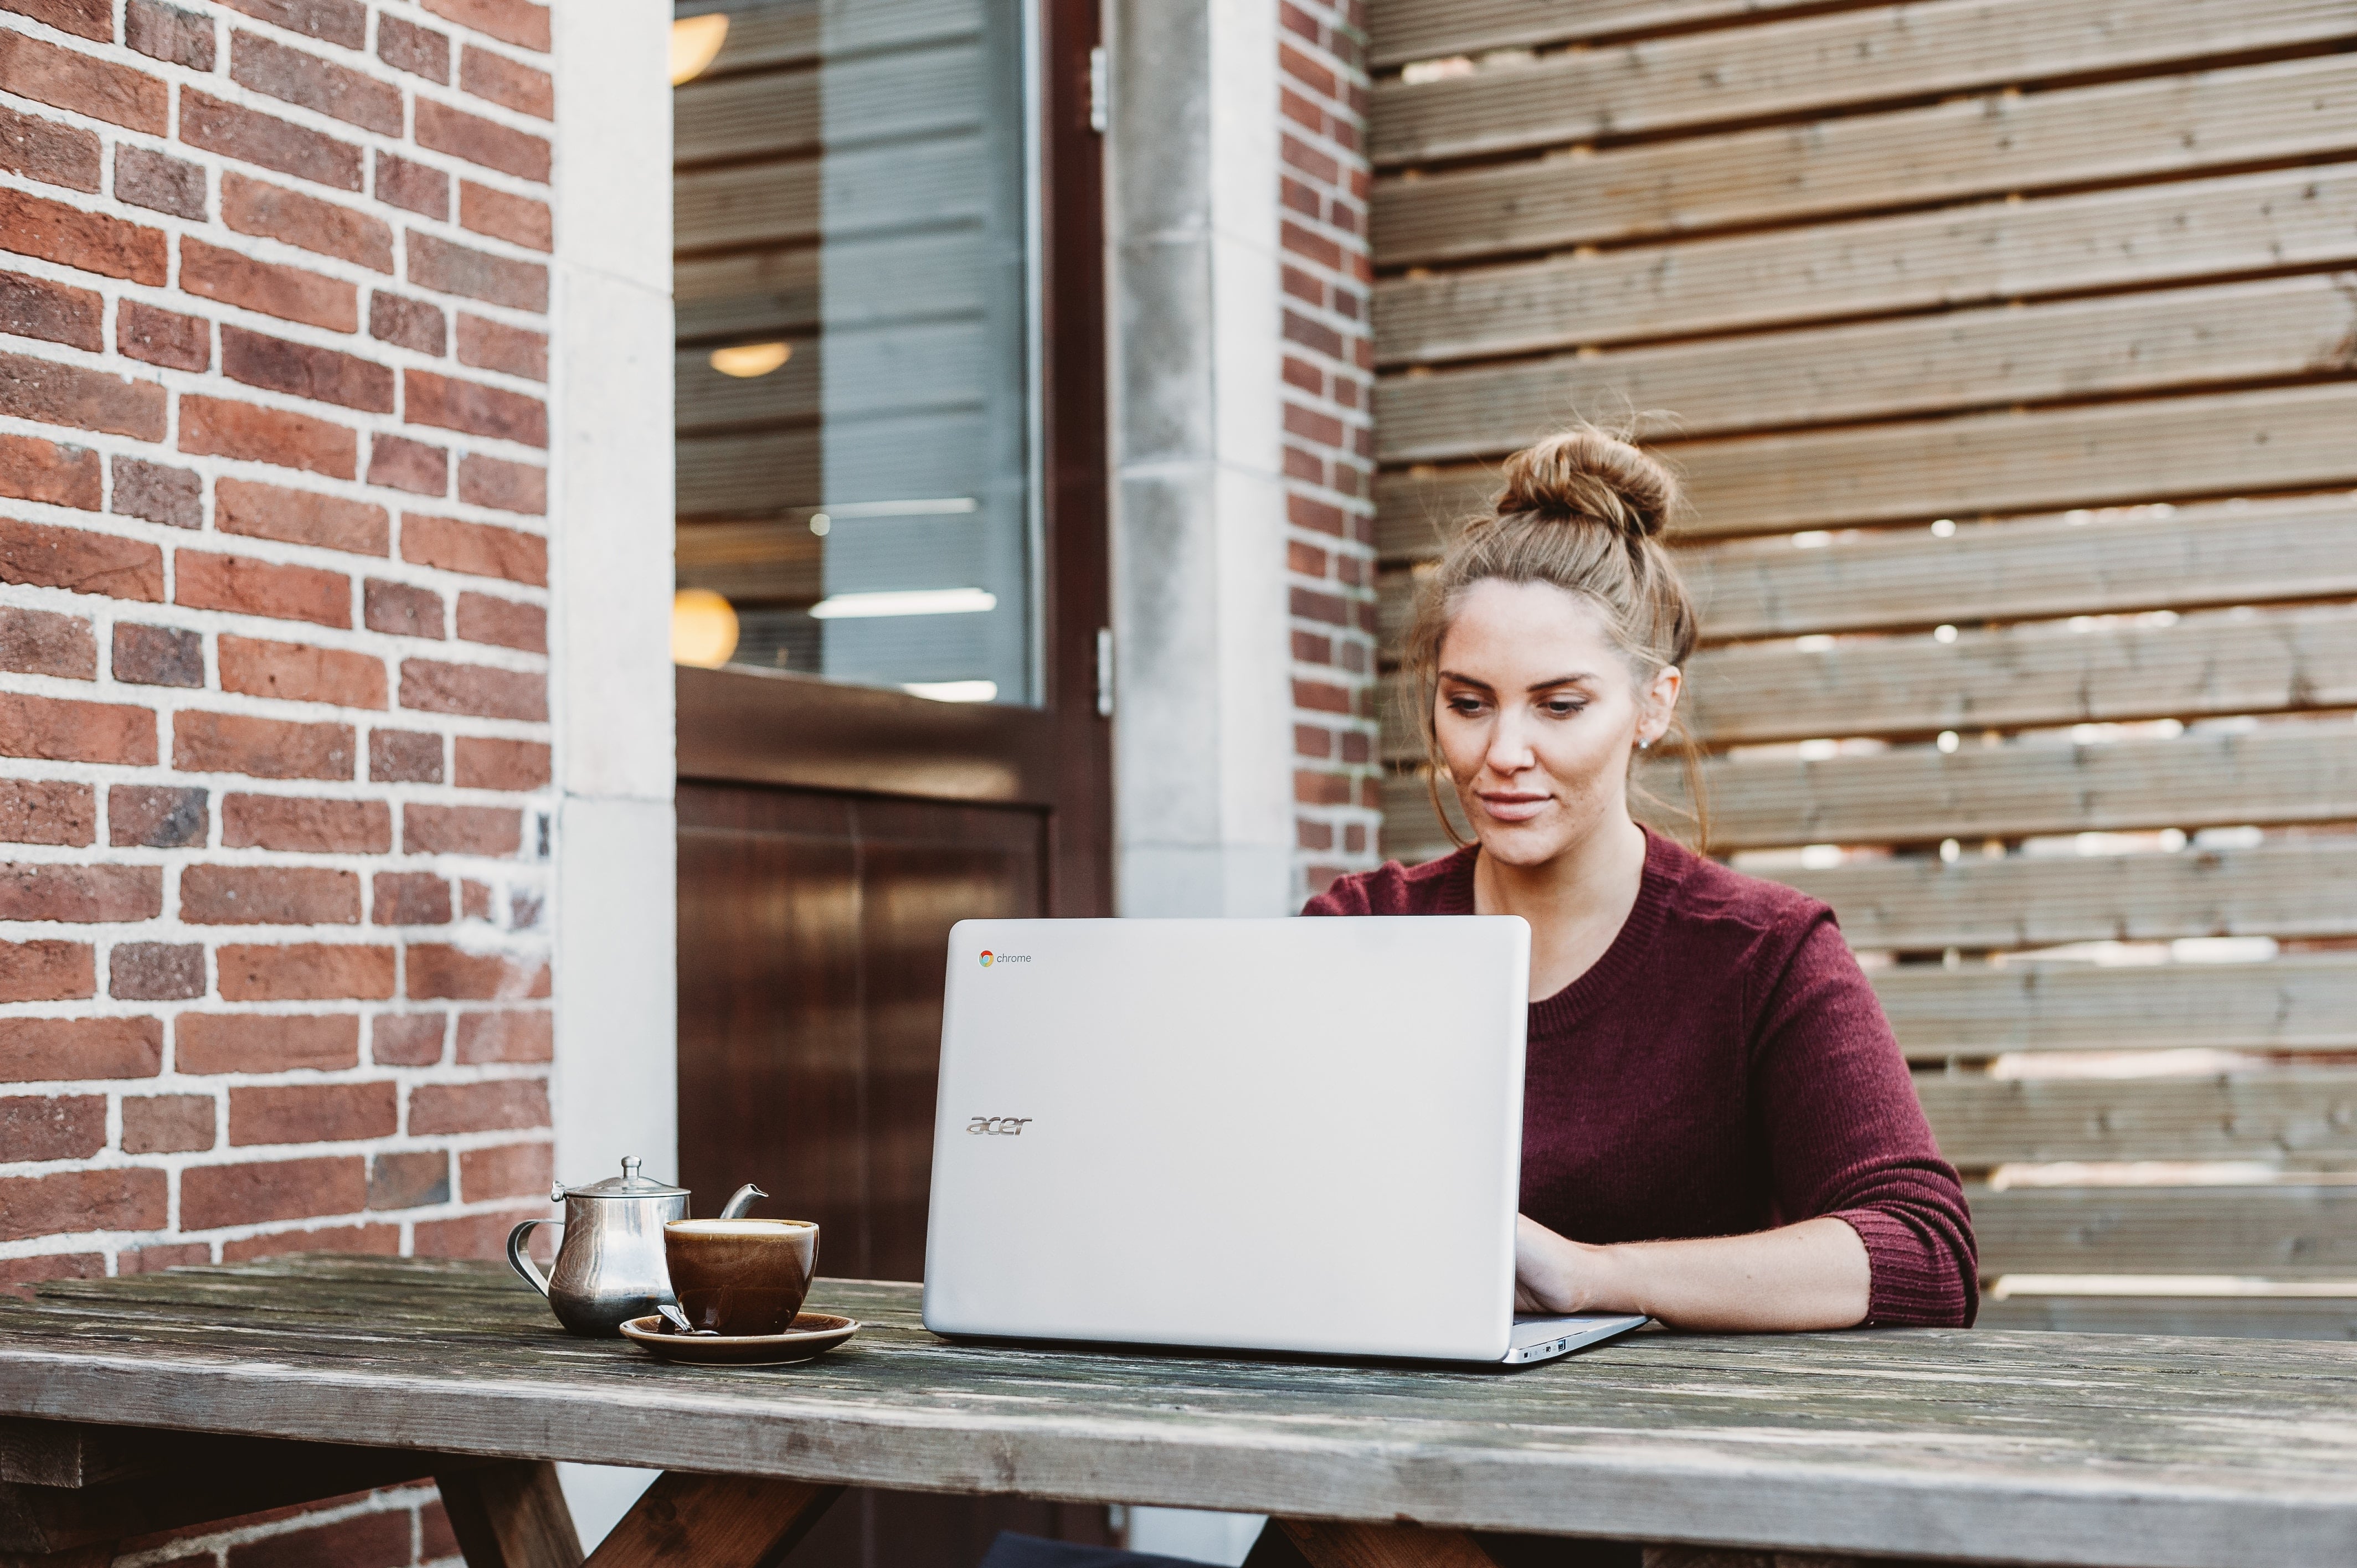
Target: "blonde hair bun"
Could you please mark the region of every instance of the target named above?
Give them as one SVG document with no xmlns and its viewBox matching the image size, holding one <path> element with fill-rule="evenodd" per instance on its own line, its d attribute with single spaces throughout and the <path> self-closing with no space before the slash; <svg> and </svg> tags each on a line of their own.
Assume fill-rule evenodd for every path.
<svg viewBox="0 0 2357 1568">
<path fill-rule="evenodd" d="M 1566 430 L 1512 455 L 1504 464 L 1505 487 L 1493 504 L 1499 518 L 1523 515 L 1553 520 L 1592 519 L 1634 539 L 1651 539 L 1660 534 L 1682 504 L 1677 479 L 1664 465 L 1631 444 L 1591 426 Z"/>
</svg>

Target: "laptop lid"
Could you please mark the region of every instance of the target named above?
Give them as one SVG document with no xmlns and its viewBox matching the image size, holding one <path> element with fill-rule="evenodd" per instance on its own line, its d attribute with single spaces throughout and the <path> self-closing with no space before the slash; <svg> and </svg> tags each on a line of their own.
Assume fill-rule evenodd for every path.
<svg viewBox="0 0 2357 1568">
<path fill-rule="evenodd" d="M 924 1292 L 924 1323 L 940 1333 L 1496 1361 L 1506 1353 L 1512 1323 L 1529 934 L 1519 917 L 1387 918 L 969 920 L 951 931 Z"/>
</svg>

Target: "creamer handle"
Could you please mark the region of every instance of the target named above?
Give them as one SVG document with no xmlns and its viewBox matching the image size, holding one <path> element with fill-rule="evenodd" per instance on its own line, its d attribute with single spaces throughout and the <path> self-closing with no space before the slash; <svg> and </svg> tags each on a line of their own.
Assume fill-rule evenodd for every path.
<svg viewBox="0 0 2357 1568">
<path fill-rule="evenodd" d="M 525 1250 L 529 1236 L 535 1227 L 545 1225 L 562 1226 L 562 1220 L 543 1218 L 522 1221 L 511 1231 L 507 1241 L 507 1257 L 511 1266 L 545 1298 L 550 1296 L 550 1283 L 529 1257 Z"/>
</svg>

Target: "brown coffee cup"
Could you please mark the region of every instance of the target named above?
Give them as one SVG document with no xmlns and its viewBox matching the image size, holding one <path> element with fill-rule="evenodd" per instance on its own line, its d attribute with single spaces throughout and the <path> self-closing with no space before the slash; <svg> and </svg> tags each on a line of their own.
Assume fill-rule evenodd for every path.
<svg viewBox="0 0 2357 1568">
<path fill-rule="evenodd" d="M 673 1220 L 664 1224 L 665 1252 L 672 1285 L 682 1310 L 694 1327 L 733 1337 L 775 1335 L 791 1325 L 810 1289 L 817 1253 L 820 1227 L 808 1221 L 746 1218 Z"/>
</svg>

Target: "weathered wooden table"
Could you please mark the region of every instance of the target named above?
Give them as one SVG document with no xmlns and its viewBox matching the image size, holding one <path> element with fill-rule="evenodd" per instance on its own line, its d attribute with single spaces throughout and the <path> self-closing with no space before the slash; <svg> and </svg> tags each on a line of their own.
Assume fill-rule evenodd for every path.
<svg viewBox="0 0 2357 1568">
<path fill-rule="evenodd" d="M 953 1345 L 923 1331 L 913 1285 L 824 1281 L 813 1304 L 869 1325 L 843 1349 L 800 1368 L 713 1370 L 665 1367 L 624 1342 L 572 1339 L 501 1267 L 419 1261 L 312 1258 L 46 1286 L 38 1303 L 0 1305 L 0 1563 L 100 1563 L 118 1538 L 434 1475 L 471 1568 L 570 1568 L 581 1560 L 550 1461 L 636 1465 L 669 1471 L 594 1557 L 597 1568 L 668 1562 L 716 1568 L 774 1563 L 844 1485 L 1244 1509 L 1277 1516 L 1317 1568 L 1475 1567 L 1488 1561 L 1464 1530 L 1492 1529 L 1657 1541 L 1648 1563 L 1729 1563 L 1720 1547 L 2130 1568 L 2277 1568 L 2357 1563 L 2357 1345 L 1939 1331 L 1736 1338 L 1650 1334 L 1525 1372 L 1350 1369 L 1274 1360 Z"/>
</svg>

